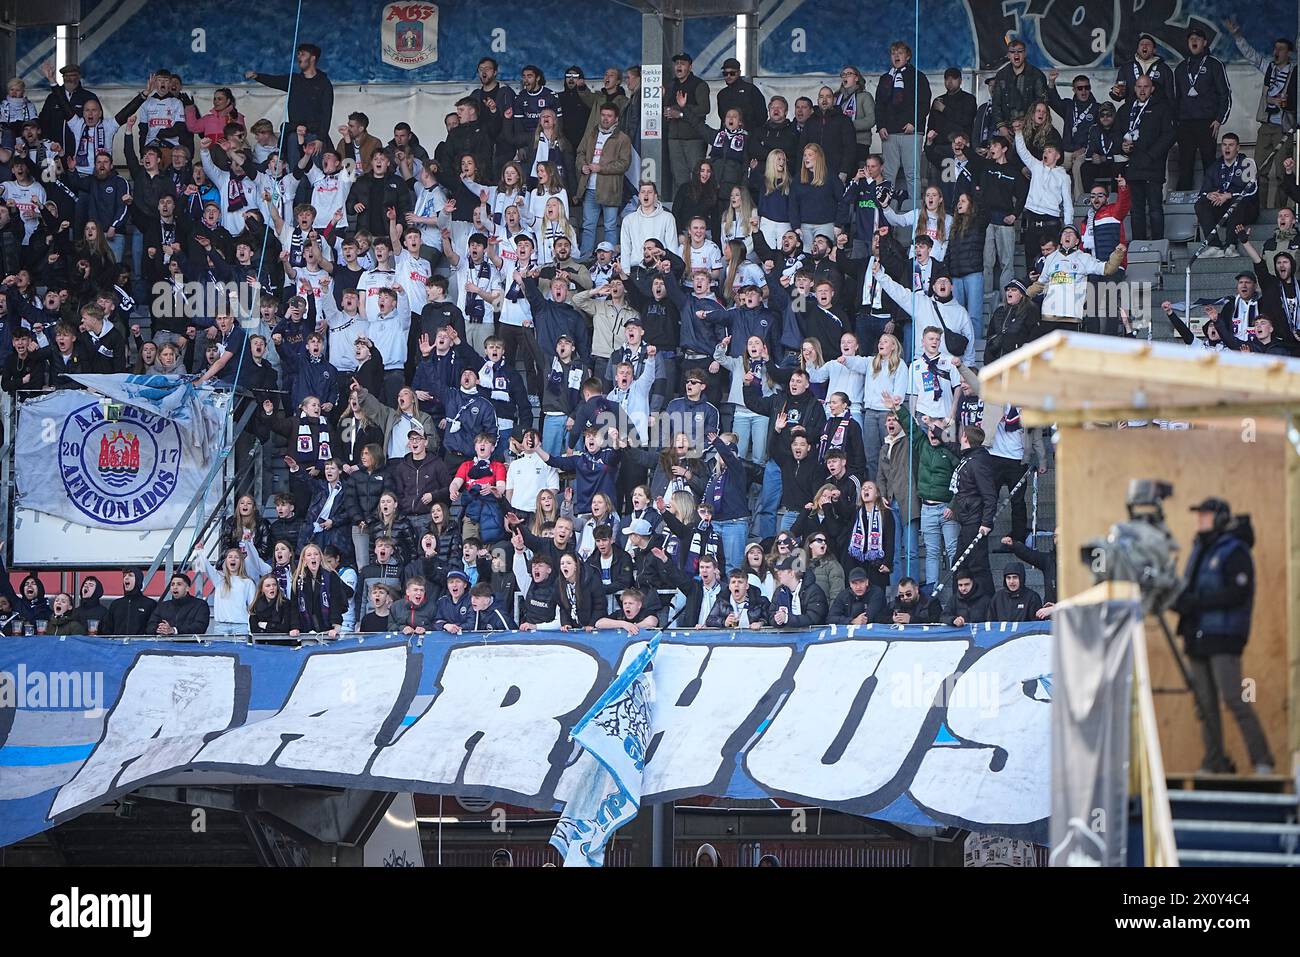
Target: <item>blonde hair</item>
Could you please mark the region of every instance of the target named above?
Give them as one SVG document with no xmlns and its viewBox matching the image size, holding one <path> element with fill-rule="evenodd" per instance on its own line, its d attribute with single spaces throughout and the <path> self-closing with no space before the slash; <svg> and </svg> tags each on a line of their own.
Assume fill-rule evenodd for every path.
<svg viewBox="0 0 1300 957">
<path fill-rule="evenodd" d="M 230 547 L 223 552 L 218 570 L 224 586 L 226 595 L 232 591 L 233 583 L 231 574 L 227 567 L 227 559 L 233 551 L 239 558 L 239 564 L 237 574 L 233 577 L 242 578 L 247 578 L 245 571 L 245 557 L 243 551 L 237 547 Z"/>
<path fill-rule="evenodd" d="M 813 159 L 811 178 L 811 185 L 820 187 L 826 183 L 827 175 L 827 165 L 824 152 L 819 144 L 811 143 L 805 146 L 801 154 L 800 169 L 800 182 L 806 184 L 810 182 L 808 168 L 803 159 L 810 153 Z"/>
<path fill-rule="evenodd" d="M 696 507 L 696 501 L 694 495 L 687 491 L 676 491 L 672 496 L 669 506 L 674 514 L 683 524 L 691 523 Z"/>
<path fill-rule="evenodd" d="M 897 337 L 889 333 L 883 333 L 880 337 L 881 341 L 892 343 L 892 347 L 886 363 L 882 363 L 879 351 L 870 359 L 873 376 L 880 373 L 883 365 L 887 363 L 890 374 L 895 373 L 901 363 L 901 344 Z"/>
<path fill-rule="evenodd" d="M 783 150 L 775 149 L 769 152 L 765 161 L 764 174 L 764 195 L 779 191 L 784 195 L 789 194 L 790 179 L 789 162 Z M 785 163 L 785 169 L 777 170 L 776 161 L 778 155 Z"/>
<path fill-rule="evenodd" d="M 321 572 L 316 573 L 319 574 L 325 570 L 323 556 L 323 552 L 317 544 L 313 543 L 307 543 L 302 549 L 299 555 L 298 563 L 293 578 L 293 587 L 298 588 L 297 583 L 302 580 L 306 567 L 306 561 L 308 550 L 315 550 L 320 560 L 320 566 Z"/>
</svg>

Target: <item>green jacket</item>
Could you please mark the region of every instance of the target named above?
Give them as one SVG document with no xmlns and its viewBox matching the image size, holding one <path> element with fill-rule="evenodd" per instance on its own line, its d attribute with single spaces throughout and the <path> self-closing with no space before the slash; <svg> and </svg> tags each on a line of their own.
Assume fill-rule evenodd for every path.
<svg viewBox="0 0 1300 957">
<path fill-rule="evenodd" d="M 923 501 L 949 502 L 953 494 L 950 488 L 950 481 L 960 458 L 945 445 L 933 446 L 929 441 L 926 429 L 904 410 L 900 410 L 899 421 L 911 441 L 918 466 L 917 491 Z"/>
</svg>

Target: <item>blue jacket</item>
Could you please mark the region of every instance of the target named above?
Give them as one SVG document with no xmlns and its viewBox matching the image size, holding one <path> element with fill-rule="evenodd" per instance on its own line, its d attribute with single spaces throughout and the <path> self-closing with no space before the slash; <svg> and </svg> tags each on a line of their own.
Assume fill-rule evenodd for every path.
<svg viewBox="0 0 1300 957">
<path fill-rule="evenodd" d="M 776 223 L 786 223 L 791 222 L 793 211 L 793 194 L 776 190 L 769 192 L 765 192 L 765 185 L 760 187 L 760 191 L 757 206 L 760 217 Z"/>
<path fill-rule="evenodd" d="M 585 514 L 591 512 L 591 501 L 595 494 L 603 492 L 613 500 L 618 498 L 616 487 L 621 454 L 619 450 L 605 447 L 593 453 L 583 448 L 580 452 L 566 456 L 551 456 L 548 461 L 551 466 L 561 471 L 573 471 L 576 475 L 573 505 L 575 514 Z"/>
<path fill-rule="evenodd" d="M 497 420 L 507 419 L 513 422 L 513 434 L 520 435 L 533 426 L 532 410 L 529 395 L 522 377 L 504 358 L 493 365 L 491 387 L 485 387 L 480 383 L 479 392 L 493 404 Z"/>
<path fill-rule="evenodd" d="M 752 336 L 757 336 L 766 342 L 770 353 L 775 357 L 779 353 L 780 337 L 780 328 L 775 314 L 768 308 L 761 306 L 755 309 L 751 309 L 741 306 L 735 306 L 724 311 L 719 318 L 725 320 L 731 339 L 727 353 L 734 358 L 745 354 L 748 339 Z"/>
<path fill-rule="evenodd" d="M 474 458 L 474 439 L 480 432 L 494 436 L 498 434 L 497 417 L 491 402 L 476 391 L 471 396 L 458 389 L 448 395 L 446 402 L 447 427 L 443 435 L 443 443 L 446 450 L 468 458 Z"/>
<path fill-rule="evenodd" d="M 537 279 L 527 278 L 524 285 L 526 297 L 532 311 L 533 324 L 540 351 L 545 356 L 554 356 L 556 343 L 561 335 L 568 335 L 574 343 L 577 355 L 585 361 L 589 354 L 590 336 L 587 331 L 586 319 L 570 302 L 556 303 L 542 296 Z"/>
<path fill-rule="evenodd" d="M 1185 578 L 1185 588 L 1175 607 L 1180 613 L 1179 631 L 1186 640 L 1189 654 L 1199 658 L 1222 653 L 1241 654 L 1250 631 L 1255 585 L 1253 561 L 1249 551 L 1255 540 L 1248 516 L 1237 516 L 1224 532 L 1212 537 L 1198 535 L 1189 557 Z"/>
<path fill-rule="evenodd" d="M 323 403 L 338 405 L 342 376 L 332 364 L 323 359 L 312 361 L 305 353 L 301 354 L 292 349 L 286 349 L 281 355 L 283 365 L 292 384 L 290 393 L 291 407 L 296 408 L 306 396 L 315 396 Z"/>
<path fill-rule="evenodd" d="M 445 397 L 458 390 L 460 374 L 466 366 L 458 358 L 455 350 L 449 350 L 446 355 L 440 356 L 436 351 L 423 358 L 417 363 L 412 380 L 412 388 L 418 392 L 423 391 L 431 395 L 433 400 L 420 402 L 421 410 L 439 419 L 445 414 Z"/>
<path fill-rule="evenodd" d="M 450 623 L 460 625 L 471 610 L 470 598 L 467 590 L 459 601 L 454 601 L 449 594 L 441 596 L 436 603 L 434 613 L 435 627 L 441 629 L 443 625 Z"/>
<path fill-rule="evenodd" d="M 112 174 L 102 180 L 92 176 L 81 176 L 78 184 L 80 191 L 78 203 L 82 223 L 92 219 L 100 225 L 102 232 L 112 227 L 120 232 L 127 218 L 128 209 L 122 198 L 130 193 L 130 188 L 122 177 Z"/>
<path fill-rule="evenodd" d="M 516 626 L 510 615 L 499 603 L 495 597 L 487 610 L 480 612 L 474 610 L 471 603 L 467 602 L 460 619 L 456 623 L 460 625 L 462 631 L 482 632 L 489 631 L 510 631 L 515 630 Z"/>
<path fill-rule="evenodd" d="M 822 186 L 799 182 L 797 178 L 791 185 L 791 196 L 790 223 L 796 228 L 803 224 L 828 224 L 836 222 L 836 212 L 842 188 L 836 172 L 828 170 L 826 180 Z"/>
<path fill-rule="evenodd" d="M 669 300 L 676 306 L 680 314 L 680 346 L 711 358 L 717 345 L 727 334 L 725 307 L 714 297 L 701 298 L 685 291 L 675 282 L 667 282 L 666 286 Z M 696 316 L 697 310 L 708 313 L 703 320 Z"/>
<path fill-rule="evenodd" d="M 747 518 L 749 514 L 747 489 L 748 481 L 745 467 L 736 454 L 734 447 L 717 438 L 713 441 L 712 446 L 719 456 L 714 473 L 710 478 L 701 501 L 713 505 L 713 519 L 715 523 Z M 719 464 L 723 470 L 718 471 Z"/>
<path fill-rule="evenodd" d="M 693 402 L 685 396 L 679 396 L 668 403 L 664 410 L 672 424 L 672 432 L 685 432 L 694 447 L 703 447 L 708 440 L 708 435 L 720 432 L 720 413 L 715 405 L 703 398 Z"/>
</svg>

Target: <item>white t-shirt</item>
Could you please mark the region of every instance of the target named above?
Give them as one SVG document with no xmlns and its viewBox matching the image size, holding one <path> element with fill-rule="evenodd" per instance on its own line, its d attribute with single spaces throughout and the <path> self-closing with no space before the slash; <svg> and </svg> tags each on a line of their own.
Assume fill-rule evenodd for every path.
<svg viewBox="0 0 1300 957">
<path fill-rule="evenodd" d="M 926 361 L 920 354 L 912 362 L 908 393 L 916 397 L 916 412 L 934 418 L 946 419 L 951 414 L 954 388 L 960 381 L 959 375 L 948 354 L 940 351 L 937 362 L 938 378 L 937 384 Z M 937 385 L 939 394 L 937 399 L 934 392 Z"/>
<path fill-rule="evenodd" d="M 0 196 L 6 203 L 12 201 L 17 205 L 19 217 L 23 221 L 24 229 L 23 245 L 28 245 L 40 222 L 40 212 L 46 201 L 47 197 L 42 185 L 34 180 L 28 186 L 22 186 L 14 180 L 0 184 Z"/>
<path fill-rule="evenodd" d="M 312 196 L 311 205 L 316 209 L 316 218 L 313 225 L 319 230 L 328 226 L 335 212 L 343 206 L 352 183 L 352 177 L 344 168 L 329 176 L 314 165 L 310 165 L 305 173 L 312 187 Z"/>
<path fill-rule="evenodd" d="M 418 255 L 412 255 L 404 249 L 396 257 L 396 270 L 399 282 L 405 291 L 413 314 L 422 311 L 428 300 L 426 283 L 432 274 L 432 266 L 429 261 Z"/>
<path fill-rule="evenodd" d="M 543 490 L 548 489 L 558 491 L 559 487 L 558 471 L 543 461 L 536 453 L 524 455 L 512 462 L 507 471 L 506 483 L 509 503 L 515 508 L 530 512 L 535 509 L 537 495 Z"/>
<path fill-rule="evenodd" d="M 456 289 L 456 304 L 465 317 L 467 325 L 475 321 L 467 307 L 466 285 L 473 284 L 485 291 L 501 289 L 501 275 L 486 256 L 480 264 L 474 265 L 466 254 L 460 260 L 452 273 Z M 485 301 L 480 300 L 482 304 L 482 322 L 491 323 L 495 307 Z"/>
</svg>

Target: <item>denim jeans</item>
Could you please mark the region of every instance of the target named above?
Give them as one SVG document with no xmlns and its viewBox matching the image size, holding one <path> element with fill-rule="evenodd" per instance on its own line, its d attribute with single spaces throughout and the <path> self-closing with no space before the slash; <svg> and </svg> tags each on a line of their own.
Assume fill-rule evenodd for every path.
<svg viewBox="0 0 1300 957">
<path fill-rule="evenodd" d="M 961 526 L 953 519 L 944 519 L 943 514 L 948 505 L 933 505 L 923 503 L 921 509 L 921 526 L 925 548 L 925 585 L 932 587 L 938 582 L 941 568 L 939 557 L 941 548 L 946 554 L 948 567 L 952 566 L 956 557 L 956 546 Z"/>
<path fill-rule="evenodd" d="M 866 463 L 866 474 L 863 478 L 874 480 L 877 474 L 879 462 L 879 456 L 886 434 L 885 422 L 889 412 L 867 408 L 863 412 L 863 441 Z"/>
<path fill-rule="evenodd" d="M 613 245 L 617 245 L 618 233 L 616 228 L 619 210 L 618 206 L 602 206 L 597 202 L 595 189 L 590 189 L 584 194 L 582 232 L 580 242 L 579 259 L 588 261 L 594 254 L 598 219 L 603 219 L 604 239 Z"/>
<path fill-rule="evenodd" d="M 984 276 L 981 271 L 953 278 L 954 296 L 960 305 L 966 308 L 971 320 L 976 341 L 982 337 L 984 304 L 983 300 L 984 286 Z"/>
<path fill-rule="evenodd" d="M 107 244 L 112 252 L 115 259 L 119 265 L 124 261 L 126 248 L 126 237 L 124 233 L 119 231 L 110 239 L 106 239 Z"/>
<path fill-rule="evenodd" d="M 985 291 L 990 294 L 996 304 L 1005 286 L 1014 279 L 1015 225 L 993 224 L 987 228 L 984 250 L 984 271 L 983 282 Z M 994 266 L 1000 266 L 995 285 Z"/>
<path fill-rule="evenodd" d="M 149 290 L 142 276 L 142 267 L 145 247 L 143 232 L 132 224 L 127 232 L 131 238 L 132 280 L 131 293 L 137 304 L 137 308 L 133 314 L 139 317 L 148 316 Z"/>
<path fill-rule="evenodd" d="M 920 198 L 918 194 L 918 173 L 925 173 L 926 158 L 921 154 L 915 134 L 892 133 L 882 143 L 882 157 L 884 161 L 883 175 L 888 185 L 895 186 L 898 171 L 903 171 L 908 199 L 900 203 L 900 209 L 905 212 L 913 209 Z"/>
<path fill-rule="evenodd" d="M 776 535 L 776 510 L 780 502 L 782 483 L 780 467 L 770 459 L 764 466 L 763 484 L 759 494 L 758 505 L 753 524 L 754 537 L 761 540 Z"/>
<path fill-rule="evenodd" d="M 899 509 L 896 502 L 890 506 L 895 522 L 895 551 L 890 580 L 891 588 L 895 588 L 902 577 L 906 576 L 915 579 L 921 570 L 918 566 L 919 548 L 918 544 L 920 519 L 915 519 L 904 527 L 901 521 Z"/>
<path fill-rule="evenodd" d="M 725 561 L 732 567 L 739 567 L 743 559 L 748 537 L 748 524 L 746 519 L 740 518 L 713 523 L 721 537 Z"/>
<path fill-rule="evenodd" d="M 755 414 L 746 408 L 736 406 L 733 415 L 733 431 L 738 435 L 737 456 L 743 460 L 757 463 L 765 460 L 767 456 L 766 440 L 769 421 L 767 417 Z"/>
<path fill-rule="evenodd" d="M 566 416 L 562 415 L 548 415 L 543 416 L 542 445 L 549 455 L 556 456 L 563 454 Z"/>
<path fill-rule="evenodd" d="M 788 531 L 798 519 L 800 513 L 796 510 L 778 509 L 777 517 L 778 521 L 778 533 Z"/>
</svg>

